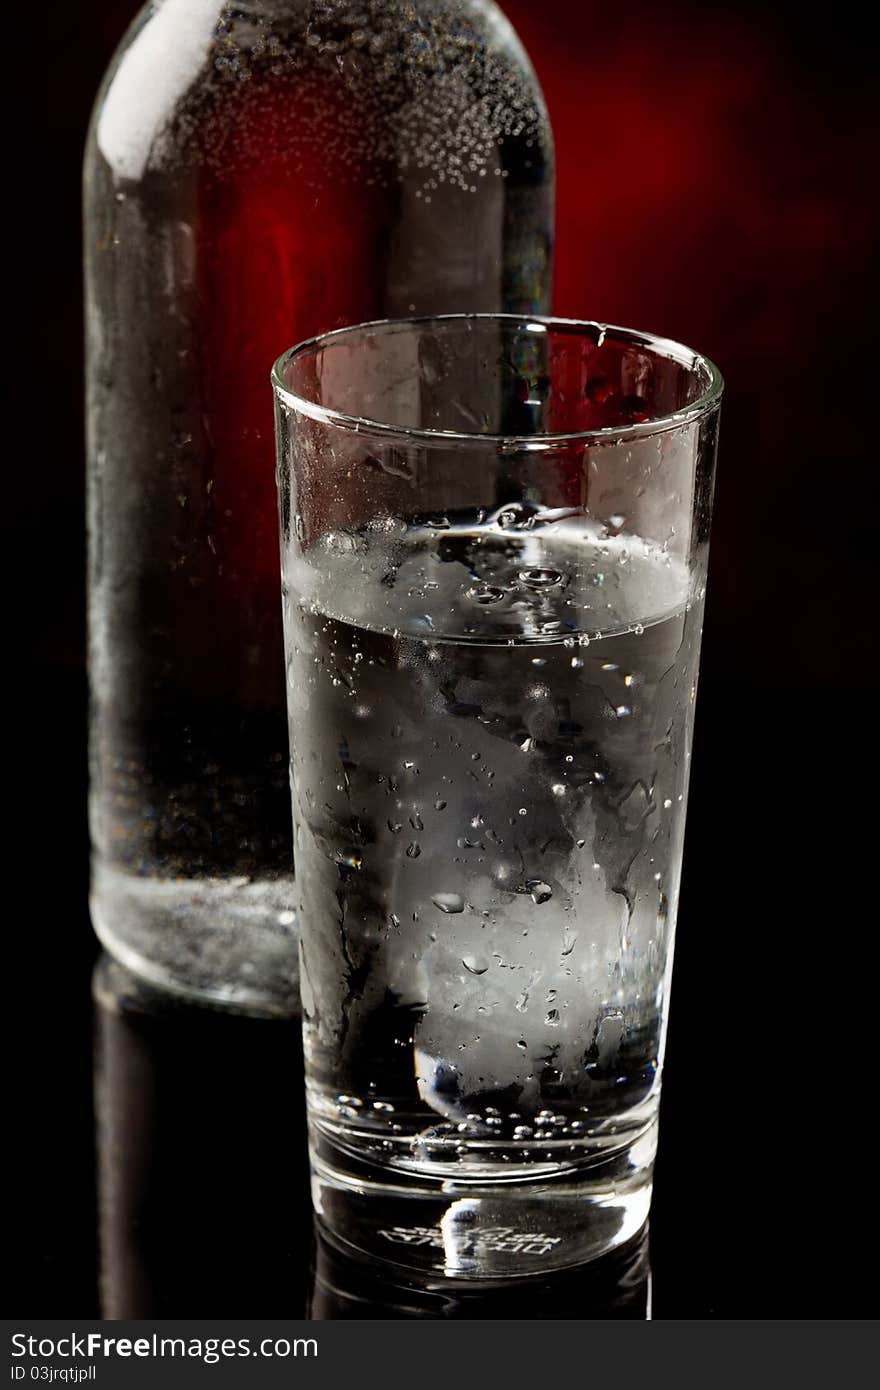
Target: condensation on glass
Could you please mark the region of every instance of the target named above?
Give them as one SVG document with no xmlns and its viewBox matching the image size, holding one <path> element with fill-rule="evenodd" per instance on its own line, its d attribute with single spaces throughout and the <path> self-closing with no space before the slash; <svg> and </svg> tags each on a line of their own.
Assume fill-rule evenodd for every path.
<svg viewBox="0 0 880 1390">
<path fill-rule="evenodd" d="M 541 93 L 522 47 L 496 5 L 479 0 L 434 0 L 415 6 L 396 0 L 270 0 L 232 5 L 216 0 L 166 0 L 143 8 L 110 66 L 95 106 L 85 162 L 91 754 L 92 914 L 98 935 L 122 961 L 157 983 L 251 1010 L 288 1011 L 296 1005 L 296 949 L 269 366 L 290 341 L 370 317 L 472 309 L 533 311 L 547 305 L 552 225 L 552 144 Z"/>
<path fill-rule="evenodd" d="M 279 488 L 307 1090 L 315 1209 L 330 1238 L 376 1258 L 455 1278 L 509 1276 L 578 1264 L 628 1240 L 644 1225 L 650 1202 L 699 655 L 721 384 L 713 365 L 685 347 L 624 329 L 513 316 L 464 316 L 364 326 L 323 337 L 289 353 L 275 366 Z"/>
</svg>

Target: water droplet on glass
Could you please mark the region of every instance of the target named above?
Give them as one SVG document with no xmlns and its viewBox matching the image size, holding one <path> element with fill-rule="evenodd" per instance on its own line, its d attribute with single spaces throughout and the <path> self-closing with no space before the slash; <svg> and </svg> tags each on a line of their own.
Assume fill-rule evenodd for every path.
<svg viewBox="0 0 880 1390">
<path fill-rule="evenodd" d="M 485 974 L 489 968 L 489 964 L 483 956 L 469 955 L 462 958 L 462 964 L 469 973 L 478 976 Z"/>
<path fill-rule="evenodd" d="M 334 857 L 336 862 L 341 865 L 355 869 L 360 870 L 363 862 L 361 852 L 355 848 L 348 848 L 344 850 L 337 852 Z"/>
<path fill-rule="evenodd" d="M 529 894 L 536 905 L 540 905 L 550 900 L 553 896 L 552 889 L 547 883 L 539 879 L 526 879 L 523 891 Z"/>
<path fill-rule="evenodd" d="M 550 1009 L 547 1014 L 545 1020 L 545 1024 L 548 1026 L 558 1026 L 560 1018 L 559 1011 L 556 1009 Z"/>
<path fill-rule="evenodd" d="M 564 576 L 560 571 L 548 568 L 533 568 L 520 571 L 519 576 L 520 582 L 531 588 L 539 590 L 558 586 L 562 583 Z"/>
<path fill-rule="evenodd" d="M 447 803 L 446 801 L 437 799 L 434 804 L 435 810 L 440 811 L 446 809 Z"/>
<path fill-rule="evenodd" d="M 441 893 L 443 892 L 432 895 L 432 901 L 437 908 L 442 912 L 446 914 L 458 914 L 463 912 L 465 905 L 464 900 L 461 895 L 453 893 Z"/>
<path fill-rule="evenodd" d="M 406 852 L 407 857 L 414 859 L 418 858 L 421 853 L 420 845 L 416 842 L 413 842 L 408 845 Z"/>
<path fill-rule="evenodd" d="M 469 588 L 464 592 L 466 597 L 483 606 L 494 604 L 502 600 L 505 596 L 505 591 L 497 586 L 489 585 L 483 585 L 476 588 Z"/>
</svg>

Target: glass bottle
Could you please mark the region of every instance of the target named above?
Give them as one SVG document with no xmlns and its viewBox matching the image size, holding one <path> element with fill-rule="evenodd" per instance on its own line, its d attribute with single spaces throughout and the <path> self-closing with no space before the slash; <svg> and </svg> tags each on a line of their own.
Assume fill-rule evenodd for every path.
<svg viewBox="0 0 880 1390">
<path fill-rule="evenodd" d="M 289 1012 L 296 1006 L 296 958 L 270 364 L 291 343 L 348 322 L 445 311 L 542 311 L 548 307 L 553 205 L 552 140 L 540 89 L 515 33 L 492 0 L 160 0 L 141 9 L 110 66 L 94 106 L 84 170 L 89 523 L 90 801 L 93 923 L 102 942 L 126 965 L 160 985 L 253 1011 Z"/>
</svg>

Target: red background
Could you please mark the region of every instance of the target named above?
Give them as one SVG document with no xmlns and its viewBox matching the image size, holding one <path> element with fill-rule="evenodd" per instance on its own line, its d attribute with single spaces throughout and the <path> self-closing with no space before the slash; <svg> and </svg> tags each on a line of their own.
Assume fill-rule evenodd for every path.
<svg viewBox="0 0 880 1390">
<path fill-rule="evenodd" d="M 508 0 L 504 7 L 532 56 L 546 95 L 556 139 L 559 190 L 554 308 L 564 315 L 598 318 L 679 338 L 714 358 L 726 378 L 703 676 L 751 686 L 862 685 L 867 674 L 862 656 L 831 660 L 823 652 L 861 648 L 872 615 L 870 416 L 868 297 L 870 255 L 877 222 L 869 190 L 876 143 L 867 51 L 843 8 L 823 10 L 821 22 L 793 5 L 666 3 Z M 82 665 L 82 476 L 79 167 L 89 107 L 102 71 L 136 7 L 134 0 L 95 0 L 87 6 L 64 6 L 35 38 L 35 162 L 28 167 L 29 226 L 51 236 L 30 288 L 35 355 L 45 353 L 45 324 L 66 367 L 53 398 L 52 452 L 37 480 L 27 476 L 11 514 L 14 548 L 29 549 L 49 527 L 57 538 L 65 580 L 59 596 L 56 573 L 35 576 L 34 611 L 40 614 L 39 633 L 29 624 L 22 638 L 42 669 Z"/>
</svg>

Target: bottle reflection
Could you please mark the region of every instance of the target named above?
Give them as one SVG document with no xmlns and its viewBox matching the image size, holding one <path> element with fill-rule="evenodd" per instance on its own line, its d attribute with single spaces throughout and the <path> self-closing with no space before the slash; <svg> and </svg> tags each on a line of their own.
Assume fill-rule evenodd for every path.
<svg viewBox="0 0 880 1390">
<path fill-rule="evenodd" d="M 390 1267 L 362 1262 L 341 1253 L 316 1229 L 309 1316 L 312 1320 L 441 1318 L 502 1320 L 519 1319 L 651 1319 L 651 1278 L 647 1224 L 638 1236 L 613 1253 L 580 1268 L 542 1277 L 500 1280 L 489 1286 L 438 1281 L 415 1284 L 408 1281 L 402 1270 L 398 1278 Z"/>
<path fill-rule="evenodd" d="M 105 955 L 96 968 L 93 984 L 96 1020 L 95 1091 L 97 1126 L 101 1309 L 103 1318 L 218 1316 L 303 1317 L 312 1235 L 308 1184 L 300 1028 L 297 1022 L 240 1016 L 194 1005 L 152 989 Z"/>
</svg>

